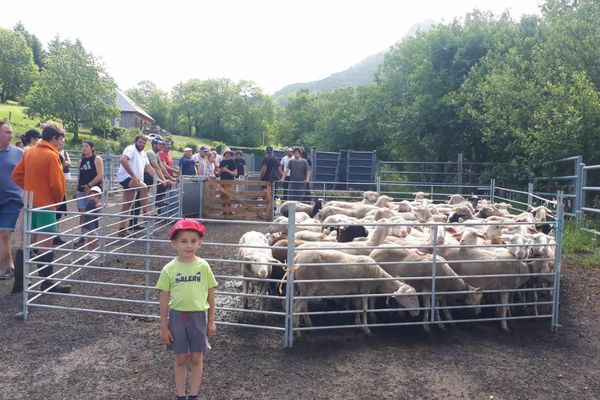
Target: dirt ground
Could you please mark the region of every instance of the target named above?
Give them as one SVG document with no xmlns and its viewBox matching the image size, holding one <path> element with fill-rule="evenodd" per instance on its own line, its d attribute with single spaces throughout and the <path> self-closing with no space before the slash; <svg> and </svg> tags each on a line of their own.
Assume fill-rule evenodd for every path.
<svg viewBox="0 0 600 400">
<path fill-rule="evenodd" d="M 213 350 L 206 355 L 204 382 L 201 392 L 204 399 L 374 399 L 600 399 L 600 269 L 578 268 L 566 260 L 562 276 L 560 322 L 563 326 L 557 333 L 549 332 L 550 321 L 512 321 L 510 334 L 501 333 L 497 323 L 462 324 L 445 332 L 435 329 L 429 336 L 418 327 L 374 328 L 372 337 L 364 337 L 356 330 L 306 332 L 291 350 L 284 349 L 281 333 L 220 325 L 216 336 L 212 341 Z M 35 308 L 26 322 L 14 318 L 21 307 L 22 296 L 10 294 L 11 281 L 0 281 L 0 341 L 4 344 L 0 353 L 0 399 L 62 399 L 79 398 L 102 399 L 174 399 L 173 358 L 160 344 L 157 320 L 146 321 L 136 318 Z M 207 240 L 235 242 L 249 226 L 210 226 Z M 118 282 L 129 282 L 132 274 L 85 271 L 76 276 Z M 207 257 L 232 257 L 232 249 L 206 247 L 203 256 Z M 140 267 L 144 263 L 139 259 L 133 261 L 123 258 L 110 261 L 121 268 Z M 80 284 L 74 286 L 74 293 L 102 294 L 103 288 L 93 288 Z M 215 265 L 216 273 L 235 273 L 239 268 Z M 154 253 L 172 255 L 167 245 L 158 245 Z M 119 310 L 132 309 L 127 304 L 109 304 Z M 154 271 L 160 270 L 160 261 L 150 264 Z M 72 304 L 87 306 L 84 301 L 74 300 Z M 217 304 L 221 306 L 226 299 L 218 299 Z M 52 300 L 50 304 L 60 304 L 61 300 Z"/>
</svg>

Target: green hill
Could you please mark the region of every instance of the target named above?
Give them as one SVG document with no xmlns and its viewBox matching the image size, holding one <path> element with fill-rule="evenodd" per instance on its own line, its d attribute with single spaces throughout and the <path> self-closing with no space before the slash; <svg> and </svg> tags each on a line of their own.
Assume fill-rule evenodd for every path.
<svg viewBox="0 0 600 400">
<path fill-rule="evenodd" d="M 0 120 L 11 122 L 15 135 L 12 143 L 19 141 L 22 134 L 31 128 L 39 127 L 41 121 L 29 118 L 24 112 L 25 107 L 10 102 L 8 103 L 0 103 Z M 197 147 L 201 145 L 212 146 L 214 141 L 195 137 L 176 135 L 171 135 L 170 138 L 174 140 L 173 151 L 173 155 L 178 156 L 182 155 L 177 149 L 185 147 L 190 143 Z M 100 151 L 104 151 L 106 145 L 110 145 L 113 150 L 121 148 L 119 141 L 113 140 L 106 140 L 97 136 L 92 135 L 86 130 L 80 131 L 80 138 L 94 141 Z M 71 143 L 72 133 L 67 132 L 66 138 L 68 143 Z M 67 148 L 72 148 L 75 146 L 70 146 Z"/>
</svg>

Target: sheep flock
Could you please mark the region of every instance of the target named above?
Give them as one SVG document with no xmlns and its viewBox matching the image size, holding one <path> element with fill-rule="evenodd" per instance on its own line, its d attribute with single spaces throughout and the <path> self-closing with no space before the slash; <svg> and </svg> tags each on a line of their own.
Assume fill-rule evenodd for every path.
<svg viewBox="0 0 600 400">
<path fill-rule="evenodd" d="M 242 308 L 282 308 L 282 301 L 263 302 L 264 298 L 284 297 L 289 275 L 293 273 L 294 288 L 293 321 L 295 328 L 313 326 L 311 314 L 334 321 L 338 314 L 354 314 L 354 323 L 366 334 L 370 334 L 369 324 L 386 322 L 420 324 L 427 333 L 435 326 L 443 330 L 457 322 L 498 320 L 503 331 L 509 331 L 509 318 L 549 317 L 554 292 L 556 240 L 552 235 L 553 223 L 547 219 L 553 217 L 553 211 L 544 206 L 539 206 L 520 213 L 512 210 L 510 204 L 493 202 L 473 196 L 466 198 L 458 194 L 452 195 L 443 203 L 433 203 L 424 192 L 414 193 L 414 200 L 395 201 L 391 197 L 366 191 L 361 202 L 316 200 L 313 204 L 286 201 L 281 207 L 281 215 L 271 223 L 266 234 L 254 231 L 244 233 L 239 243 L 238 261 L 242 264 L 243 287 Z M 295 206 L 294 238 L 288 236 L 288 225 L 292 202 Z M 309 304 L 318 305 L 319 312 L 310 312 Z M 257 302 L 247 303 L 250 296 L 258 297 Z M 293 252 L 288 251 L 289 242 L 294 241 Z M 287 261 L 291 253 L 295 259 Z"/>
</svg>

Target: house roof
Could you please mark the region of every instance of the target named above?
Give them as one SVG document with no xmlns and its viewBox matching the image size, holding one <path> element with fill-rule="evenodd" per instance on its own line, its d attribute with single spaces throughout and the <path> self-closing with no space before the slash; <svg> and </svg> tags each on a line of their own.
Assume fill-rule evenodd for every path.
<svg viewBox="0 0 600 400">
<path fill-rule="evenodd" d="M 153 121 L 155 121 L 151 116 L 140 107 L 123 92 L 117 88 L 117 106 L 121 112 L 135 112 L 140 114 Z"/>
</svg>

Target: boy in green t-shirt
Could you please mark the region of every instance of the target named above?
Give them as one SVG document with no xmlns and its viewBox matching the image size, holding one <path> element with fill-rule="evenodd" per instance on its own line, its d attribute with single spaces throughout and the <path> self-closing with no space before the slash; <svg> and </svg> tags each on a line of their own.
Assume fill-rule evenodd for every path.
<svg viewBox="0 0 600 400">
<path fill-rule="evenodd" d="M 160 314 L 161 340 L 169 350 L 173 350 L 176 356 L 175 374 L 177 399 L 181 400 L 186 399 L 185 393 L 187 362 L 191 362 L 190 394 L 187 399 L 197 399 L 203 372 L 203 354 L 209 346 L 206 338 L 216 334 L 214 290 L 217 284 L 209 264 L 195 255 L 200 247 L 206 229 L 197 221 L 183 219 L 174 224 L 170 232 L 170 239 L 177 253 L 177 257 L 163 267 L 156 286 L 160 291 Z"/>
</svg>

